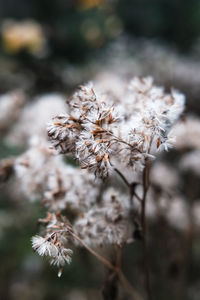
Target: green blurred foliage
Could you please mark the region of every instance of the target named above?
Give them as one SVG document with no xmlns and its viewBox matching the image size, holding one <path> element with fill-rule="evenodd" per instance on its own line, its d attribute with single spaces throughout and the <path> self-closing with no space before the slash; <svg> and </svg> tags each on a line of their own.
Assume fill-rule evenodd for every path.
<svg viewBox="0 0 200 300">
<path fill-rule="evenodd" d="M 93 55 L 122 33 L 131 36 L 147 37 L 164 40 L 173 44 L 182 51 L 187 51 L 199 36 L 200 30 L 200 4 L 199 0 L 184 1 L 178 0 L 133 0 L 99 1 L 99 4 L 88 7 L 81 6 L 80 3 L 89 3 L 92 1 L 86 0 L 79 1 L 65 0 L 52 1 L 42 0 L 36 0 L 32 1 L 20 0 L 20 5 L 16 6 L 15 0 L 0 0 L 0 15 L 2 20 L 10 18 L 15 20 L 34 19 L 40 22 L 44 27 L 47 34 L 50 52 L 49 53 L 50 57 L 62 57 L 70 61 L 78 63 Z"/>
<path fill-rule="evenodd" d="M 196 38 L 199 37 L 200 31 L 200 4 L 199 0 L 184 1 L 178 0 L 133 0 L 135 1 L 127 0 L 120 0 L 118 4 L 118 9 L 120 16 L 124 21 L 125 28 L 130 34 L 134 34 L 137 36 L 142 36 L 166 40 L 173 43 L 182 50 L 185 51 L 189 49 Z"/>
</svg>

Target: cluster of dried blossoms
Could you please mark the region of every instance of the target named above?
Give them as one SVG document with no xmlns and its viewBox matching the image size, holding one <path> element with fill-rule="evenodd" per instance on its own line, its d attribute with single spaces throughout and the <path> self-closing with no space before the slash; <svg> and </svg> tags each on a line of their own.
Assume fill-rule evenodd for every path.
<svg viewBox="0 0 200 300">
<path fill-rule="evenodd" d="M 134 78 L 131 82 L 127 92 L 122 99 L 117 99 L 116 103 L 106 95 L 99 93 L 94 89 L 92 82 L 85 86 L 81 86 L 71 99 L 70 104 L 71 107 L 70 114 L 58 115 L 48 127 L 48 134 L 55 148 L 60 152 L 65 154 L 72 153 L 79 161 L 82 168 L 90 169 L 99 177 L 105 178 L 113 168 L 118 167 L 119 163 L 127 166 L 141 169 L 144 165 L 145 159 L 154 156 L 155 151 L 163 148 L 168 149 L 173 141 L 170 135 L 170 130 L 172 125 L 177 119 L 182 112 L 184 107 L 184 96 L 177 91 L 173 91 L 169 94 L 165 94 L 162 88 L 154 86 L 152 78 Z"/>
<path fill-rule="evenodd" d="M 71 262 L 72 250 L 68 249 L 73 243 L 87 247 L 121 246 L 134 240 L 134 230 L 143 227 L 137 217 L 141 213 L 142 193 L 142 172 L 155 156 L 157 151 L 170 148 L 174 140 L 171 128 L 184 109 L 184 95 L 174 90 L 167 95 L 162 88 L 154 85 L 151 77 L 133 79 L 128 86 L 124 81 L 118 94 L 112 86 L 107 86 L 105 93 L 101 91 L 101 84 L 97 84 L 96 89 L 91 82 L 85 86 L 81 86 L 68 102 L 66 108 L 67 114 L 63 113 L 53 118 L 52 122 L 48 124 L 48 135 L 52 144 L 50 148 L 43 130 L 43 123 L 59 110 L 63 112 L 64 102 L 62 98 L 54 95 L 55 103 L 52 97 L 42 98 L 23 109 L 21 119 L 6 139 L 11 143 L 24 140 L 29 149 L 15 159 L 13 169 L 17 178 L 17 189 L 32 201 L 40 199 L 48 211 L 47 217 L 39 222 L 46 227 L 43 237 L 37 236 L 32 238 L 33 249 L 40 255 L 49 257 L 51 263 L 59 267 L 59 277 L 64 265 Z M 68 159 L 72 154 L 81 167 L 67 164 L 64 156 L 57 153 L 66 154 Z M 34 119 L 36 115 L 41 116 L 41 106 L 44 113 L 37 125 Z M 32 136 L 26 136 L 27 125 Z M 125 186 L 124 181 L 129 189 L 125 190 Z M 129 194 L 131 190 L 131 199 Z"/>
<path fill-rule="evenodd" d="M 71 256 L 74 252 L 70 249 L 64 247 L 68 241 L 68 236 L 66 235 L 70 232 L 71 228 L 64 219 L 64 218 L 54 214 L 48 212 L 47 218 L 38 220 L 42 223 L 46 225 L 46 233 L 45 237 L 37 236 L 32 237 L 32 245 L 34 250 L 38 252 L 38 254 L 42 256 L 46 256 L 50 258 L 50 264 L 55 265 L 59 268 L 58 276 L 60 277 L 62 273 L 62 267 L 67 263 L 69 264 L 71 261 Z"/>
<path fill-rule="evenodd" d="M 106 179 L 110 174 L 113 178 L 115 171 L 123 177 L 127 170 L 140 181 L 140 171 L 144 169 L 146 162 L 154 158 L 157 151 L 171 147 L 173 140 L 171 133 L 171 128 L 184 109 L 184 96 L 176 91 L 166 94 L 162 88 L 153 85 L 152 77 L 146 78 L 134 78 L 128 86 L 123 98 L 112 97 L 112 92 L 107 95 L 95 89 L 92 83 L 80 87 L 70 100 L 68 114 L 61 114 L 54 118 L 47 128 L 49 137 L 58 153 L 71 154 L 75 157 L 84 171 L 71 167 L 63 168 L 57 164 L 57 170 L 53 173 L 48 171 L 48 180 L 46 180 L 49 190 L 44 192 L 46 202 L 51 204 L 50 209 L 54 210 L 58 209 L 63 210 L 70 216 L 73 209 L 72 227 L 77 236 L 88 245 L 94 246 L 103 246 L 107 244 L 116 245 L 122 245 L 133 240 L 134 221 L 131 220 L 132 200 L 118 188 L 113 189 L 108 186 L 101 190 L 102 186 L 96 177 Z M 41 254 L 35 239 L 34 247 Z M 94 173 L 95 177 L 88 179 L 91 175 L 88 171 Z M 137 195 L 137 199 L 141 201 L 141 197 Z M 60 156 L 52 158 L 58 160 Z M 49 238 L 47 234 L 44 241 Z M 63 236 L 63 228 L 60 232 Z M 40 241 L 38 237 L 39 246 Z"/>
</svg>

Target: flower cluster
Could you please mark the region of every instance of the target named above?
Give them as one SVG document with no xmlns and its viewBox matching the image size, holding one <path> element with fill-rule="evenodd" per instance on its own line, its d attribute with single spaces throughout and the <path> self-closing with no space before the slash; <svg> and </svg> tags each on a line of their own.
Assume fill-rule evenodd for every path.
<svg viewBox="0 0 200 300">
<path fill-rule="evenodd" d="M 46 145 L 34 145 L 22 155 L 17 158 L 14 163 L 15 174 L 17 178 L 18 186 L 23 194 L 32 201 L 41 199 L 46 207 L 51 211 L 63 210 L 67 206 L 74 210 L 83 211 L 94 203 L 99 193 L 99 183 L 97 180 L 94 184 L 94 175 L 90 174 L 86 171 L 80 172 L 80 168 L 76 168 L 64 163 L 62 157 L 56 156 L 53 150 L 48 148 Z M 78 188 L 84 186 L 83 190 Z M 94 187 L 91 189 L 91 184 Z"/>
<path fill-rule="evenodd" d="M 3 182 L 15 172 L 17 191 L 31 201 L 40 200 L 48 212 L 47 218 L 38 220 L 46 228 L 43 236 L 38 235 L 32 238 L 33 248 L 39 255 L 49 257 L 50 263 L 59 267 L 59 277 L 63 266 L 70 263 L 72 250 L 68 248 L 69 241 L 85 247 L 102 248 L 123 247 L 124 244 L 134 241 L 137 237 L 136 231 L 141 231 L 143 226 L 140 222 L 141 206 L 144 189 L 141 173 L 136 170 L 143 170 L 148 162 L 155 157 L 156 151 L 167 150 L 173 142 L 173 132 L 170 130 L 184 109 L 184 96 L 178 92 L 173 90 L 167 95 L 162 88 L 155 86 L 151 77 L 141 78 L 134 77 L 128 85 L 123 80 L 118 92 L 111 86 L 90 83 L 80 87 L 65 105 L 63 97 L 57 94 L 45 95 L 37 99 L 32 103 L 25 106 L 21 112 L 21 117 L 14 129 L 10 131 L 7 141 L 15 145 L 20 144 L 28 148 L 24 153 L 2 165 L 0 169 L 0 176 Z M 175 186 L 178 181 L 176 174 L 170 169 L 158 164 L 152 171 L 152 188 L 150 188 L 146 215 L 155 216 L 158 205 L 153 199 L 159 199 L 160 205 L 164 207 L 173 193 L 178 200 L 173 202 L 172 208 L 175 212 L 179 206 L 184 213 L 186 207 L 180 205 L 179 196 L 175 190 Z M 171 209 L 168 209 L 167 220 L 172 224 L 176 218 Z M 51 144 L 49 144 L 43 124 L 53 117 L 53 119 L 48 125 L 47 131 Z M 155 194 L 161 190 L 159 197 Z M 77 159 L 78 167 L 73 158 Z"/>
<path fill-rule="evenodd" d="M 75 230 L 79 233 L 80 236 L 87 244 L 95 246 L 102 246 L 106 244 L 121 245 L 128 242 L 132 240 L 133 227 L 130 221 L 129 211 L 130 207 L 129 205 L 128 198 L 122 194 L 116 192 L 111 188 L 110 188 L 104 192 L 101 203 L 97 204 L 93 207 L 86 213 L 80 216 L 77 220 L 74 225 Z"/>
<path fill-rule="evenodd" d="M 123 161 L 125 165 L 134 167 L 138 165 L 141 169 L 145 159 L 155 153 L 155 150 L 159 150 L 163 148 L 167 151 L 174 139 L 168 134 L 172 125 L 177 119 L 184 109 L 184 95 L 172 90 L 170 94 L 165 94 L 162 88 L 154 86 L 152 78 L 149 77 L 145 78 L 135 78 L 130 82 L 130 86 L 120 103 L 112 103 L 112 100 L 106 95 L 95 90 L 92 82 L 85 86 L 80 86 L 79 90 L 73 95 L 70 103 L 71 107 L 70 115 L 59 115 L 47 128 L 49 137 L 52 141 L 55 148 L 60 152 L 66 154 L 72 152 L 79 161 L 82 168 L 86 168 L 92 170 L 98 176 L 104 178 L 108 176 L 109 172 L 116 163 L 116 161 Z"/>
<path fill-rule="evenodd" d="M 38 252 L 38 254 L 42 256 L 46 256 L 50 258 L 50 264 L 55 265 L 59 268 L 58 276 L 60 277 L 62 273 L 62 268 L 66 263 L 71 264 L 71 256 L 74 252 L 70 249 L 65 247 L 65 245 L 68 241 L 67 235 L 68 231 L 69 225 L 67 226 L 65 220 L 59 220 L 59 217 L 54 214 L 49 213 L 46 219 L 42 219 L 39 221 L 47 225 L 45 238 L 37 235 L 32 238 L 32 246 L 34 250 Z"/>
<path fill-rule="evenodd" d="M 108 175 L 108 169 L 110 165 L 110 155 L 112 151 L 112 146 L 116 143 L 116 139 L 113 134 L 118 118 L 113 106 L 106 104 L 105 97 L 97 94 L 95 92 L 92 84 L 91 83 L 86 86 L 81 86 L 78 92 L 75 93 L 71 100 L 72 111 L 71 115 L 61 115 L 57 117 L 57 120 L 48 126 L 48 133 L 50 137 L 54 142 L 54 146 L 60 150 L 60 152 L 65 153 L 74 152 L 76 156 L 79 160 L 82 168 L 88 168 L 94 171 L 95 174 L 105 177 Z"/>
</svg>

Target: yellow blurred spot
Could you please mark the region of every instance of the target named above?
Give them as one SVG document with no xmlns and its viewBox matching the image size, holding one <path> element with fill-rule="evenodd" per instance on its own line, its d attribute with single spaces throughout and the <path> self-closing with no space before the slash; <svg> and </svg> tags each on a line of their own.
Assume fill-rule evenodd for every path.
<svg viewBox="0 0 200 300">
<path fill-rule="evenodd" d="M 77 0 L 77 5 L 81 8 L 85 9 L 89 9 L 99 6 L 103 4 L 105 4 L 106 1 L 104 0 Z"/>
<path fill-rule="evenodd" d="M 25 49 L 31 53 L 34 54 L 38 53 L 43 49 L 45 41 L 45 37 L 42 29 L 40 25 L 34 21 L 28 20 L 26 21 L 21 22 L 9 21 L 5 21 L 2 27 L 2 40 L 4 49 L 9 53 L 13 54 L 18 52 L 23 49 Z"/>
</svg>

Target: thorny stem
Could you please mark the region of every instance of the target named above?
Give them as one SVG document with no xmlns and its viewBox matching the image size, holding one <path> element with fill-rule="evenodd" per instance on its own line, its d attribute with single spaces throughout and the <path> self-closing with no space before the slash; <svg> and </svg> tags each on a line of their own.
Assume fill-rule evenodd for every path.
<svg viewBox="0 0 200 300">
<path fill-rule="evenodd" d="M 147 247 L 147 239 L 146 232 L 147 234 L 146 217 L 146 199 L 147 193 L 149 186 L 149 176 L 150 162 L 148 158 L 146 158 L 145 163 L 146 161 L 145 167 L 143 173 L 143 196 L 141 204 L 142 205 L 141 216 L 141 223 L 143 231 L 143 239 L 142 237 L 143 244 L 144 264 L 145 285 L 146 289 L 147 295 L 148 300 L 152 299 L 151 298 L 150 284 L 149 271 L 149 263 Z"/>
<path fill-rule="evenodd" d="M 115 272 L 118 276 L 121 282 L 127 289 L 133 300 L 135 299 L 139 300 L 140 298 L 140 297 L 135 291 L 132 286 L 127 279 L 121 270 L 119 266 L 115 266 L 112 264 L 105 258 L 97 253 L 92 249 L 77 235 L 71 230 L 70 231 L 71 235 L 78 241 L 93 255 L 105 265 L 111 270 Z"/>
</svg>

